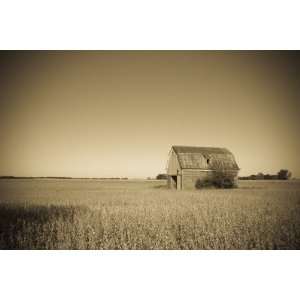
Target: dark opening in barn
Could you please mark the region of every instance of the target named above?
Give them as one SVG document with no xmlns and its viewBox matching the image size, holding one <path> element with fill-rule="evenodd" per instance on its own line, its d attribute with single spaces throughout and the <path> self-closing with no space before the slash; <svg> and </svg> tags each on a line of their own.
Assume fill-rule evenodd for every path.
<svg viewBox="0 0 300 300">
<path fill-rule="evenodd" d="M 176 190 L 177 186 L 177 176 L 171 176 L 171 180 L 170 178 L 171 182 L 170 181 L 171 188 L 175 188 Z"/>
</svg>

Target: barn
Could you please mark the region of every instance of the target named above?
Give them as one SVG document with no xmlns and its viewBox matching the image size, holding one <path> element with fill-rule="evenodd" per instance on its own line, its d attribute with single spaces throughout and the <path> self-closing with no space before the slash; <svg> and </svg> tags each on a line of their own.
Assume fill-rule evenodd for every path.
<svg viewBox="0 0 300 300">
<path fill-rule="evenodd" d="M 169 153 L 169 157 L 167 165 L 168 187 L 179 190 L 184 189 L 191 189 L 200 188 L 206 185 L 213 184 L 219 184 L 225 187 L 233 187 L 237 186 L 237 181 L 239 168 L 232 153 L 228 150 L 224 148 L 208 147 L 180 146 L 172 146 L 172 147 Z"/>
</svg>

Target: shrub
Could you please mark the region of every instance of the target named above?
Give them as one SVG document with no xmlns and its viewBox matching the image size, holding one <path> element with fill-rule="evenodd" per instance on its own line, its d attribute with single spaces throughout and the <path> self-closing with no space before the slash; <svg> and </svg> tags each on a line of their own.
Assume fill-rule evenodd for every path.
<svg viewBox="0 0 300 300">
<path fill-rule="evenodd" d="M 227 171 L 221 170 L 219 171 L 215 171 L 213 181 L 214 186 L 218 188 L 232 188 L 236 187 L 235 177 L 233 173 Z"/>
<path fill-rule="evenodd" d="M 197 180 L 195 185 L 196 189 L 200 189 L 209 187 L 213 187 L 214 186 L 214 182 L 210 179 L 199 179 Z"/>
<path fill-rule="evenodd" d="M 198 189 L 209 187 L 224 188 L 233 188 L 237 186 L 236 183 L 234 174 L 230 172 L 221 170 L 223 171 L 215 171 L 212 178 L 198 179 L 196 182 L 195 187 Z"/>
<path fill-rule="evenodd" d="M 282 169 L 276 174 L 278 175 L 278 179 L 283 180 L 288 180 L 291 176 L 291 172 L 288 172 L 290 171 L 286 169 Z"/>
</svg>

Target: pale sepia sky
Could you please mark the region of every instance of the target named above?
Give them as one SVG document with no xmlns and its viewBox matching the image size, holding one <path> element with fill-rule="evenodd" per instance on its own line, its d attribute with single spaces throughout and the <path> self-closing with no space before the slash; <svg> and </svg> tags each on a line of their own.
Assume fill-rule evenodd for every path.
<svg viewBox="0 0 300 300">
<path fill-rule="evenodd" d="M 37 176 L 110 177 L 114 176 L 139 177 L 155 176 L 164 171 L 169 150 L 172 144 L 181 145 L 210 146 L 225 147 L 232 151 L 241 170 L 240 175 L 254 174 L 260 172 L 275 174 L 281 168 L 288 168 L 295 176 L 300 177 L 300 150 L 299 127 L 300 105 L 300 52 L 276 52 L 160 51 L 36 52 L 2 52 L 0 54 L 0 94 L 1 100 L 0 123 L 0 175 Z"/>
</svg>

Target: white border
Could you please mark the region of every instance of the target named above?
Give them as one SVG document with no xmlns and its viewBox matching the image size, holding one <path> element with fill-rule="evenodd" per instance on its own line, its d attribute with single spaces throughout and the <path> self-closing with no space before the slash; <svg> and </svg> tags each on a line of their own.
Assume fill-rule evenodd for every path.
<svg viewBox="0 0 300 300">
<path fill-rule="evenodd" d="M 113 0 L 107 1 L 36 1 L 32 0 L 24 1 L 11 0 L 0 2 L 1 49 L 182 49 L 300 49 L 299 31 L 299 1 L 263 1 L 259 0 L 245 1 L 238 0 L 218 1 L 214 0 L 204 1 Z M 76 251 L 0 251 L 0 299 L 150 299 L 290 299 L 299 299 L 298 276 L 300 267 L 299 251 L 182 251 L 148 252 L 134 251 L 130 252 Z"/>
<path fill-rule="evenodd" d="M 1 299 L 100 299 L 232 299 L 246 300 L 261 299 L 299 299 L 299 270 L 300 266 L 299 251 L 1 251 L 0 256 L 1 267 L 0 278 L 1 286 L 0 295 Z"/>
<path fill-rule="evenodd" d="M 254 0 L 250 1 L 232 0 L 181 1 L 175 0 L 111 0 L 85 1 L 49 0 L 44 1 L 30 0 L 6 0 L 0 2 L 0 25 L 1 30 L 0 49 L 143 49 L 273 49 L 299 49 L 300 44 L 299 33 L 299 1 L 288 0 L 282 1 L 268 1 Z"/>
</svg>

